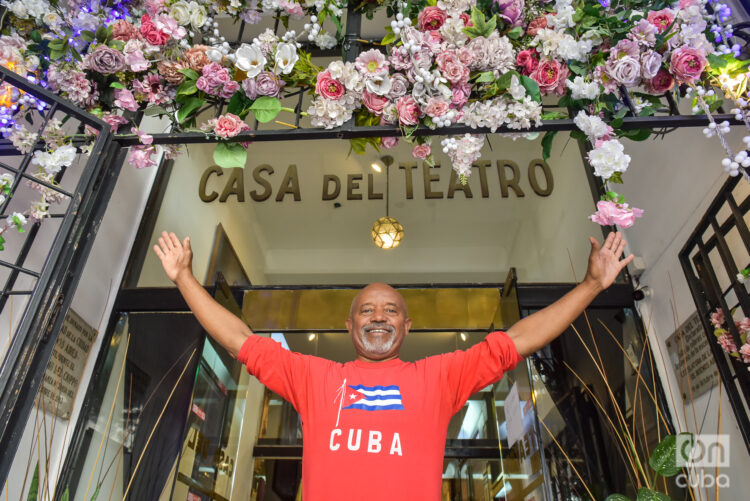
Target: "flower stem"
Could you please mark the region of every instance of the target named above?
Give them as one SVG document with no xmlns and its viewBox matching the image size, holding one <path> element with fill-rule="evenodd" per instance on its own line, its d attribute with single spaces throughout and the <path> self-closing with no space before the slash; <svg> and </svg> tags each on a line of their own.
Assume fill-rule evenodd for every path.
<svg viewBox="0 0 750 501">
<path fill-rule="evenodd" d="M 284 111 L 292 113 L 297 113 L 293 108 L 283 107 L 281 107 L 281 111 Z M 306 112 L 301 111 L 298 113 L 302 116 L 308 116 L 310 115 Z"/>
</svg>

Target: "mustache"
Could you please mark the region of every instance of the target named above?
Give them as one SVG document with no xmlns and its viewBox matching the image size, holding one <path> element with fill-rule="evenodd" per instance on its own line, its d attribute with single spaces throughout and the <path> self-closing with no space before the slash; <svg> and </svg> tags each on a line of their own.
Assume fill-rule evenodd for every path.
<svg viewBox="0 0 750 501">
<path fill-rule="evenodd" d="M 363 332 L 368 333 L 373 330 L 384 330 L 391 334 L 395 333 L 395 328 L 392 326 L 385 323 L 374 322 L 366 325 L 362 328 Z"/>
</svg>

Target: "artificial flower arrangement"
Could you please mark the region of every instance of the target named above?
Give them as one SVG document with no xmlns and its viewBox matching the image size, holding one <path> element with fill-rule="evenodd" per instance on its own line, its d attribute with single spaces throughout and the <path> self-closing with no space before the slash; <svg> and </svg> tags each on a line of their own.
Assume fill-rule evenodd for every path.
<svg viewBox="0 0 750 501">
<path fill-rule="evenodd" d="M 735 320 L 734 323 L 740 335 L 740 340 L 743 344 L 738 348 L 732 335 L 726 327 L 726 320 L 724 312 L 720 307 L 710 314 L 710 321 L 714 328 L 714 334 L 717 338 L 717 342 L 726 353 L 748 365 L 747 369 L 750 371 L 750 339 L 747 337 L 750 332 L 750 318 L 746 317 L 739 321 Z"/>
<path fill-rule="evenodd" d="M 607 186 L 621 182 L 631 160 L 620 139 L 645 140 L 652 132 L 647 129 L 629 130 L 622 127 L 625 115 L 650 116 L 658 112 L 665 94 L 691 99 L 694 112 L 709 115 L 705 136 L 717 135 L 728 153 L 721 165 L 733 176 L 750 167 L 745 145 L 735 155 L 725 137 L 729 123 L 716 123 L 711 115 L 728 97 L 734 101 L 732 112 L 750 128 L 746 113 L 750 104 L 742 98 L 747 82 L 748 63 L 737 60 L 739 46 L 728 46 L 732 36 L 728 7 L 713 0 L 408 0 L 376 0 L 351 5 L 371 18 L 376 9 L 385 9 L 390 20 L 384 39 L 359 53 L 354 62 L 333 61 L 324 68 L 315 65 L 302 40 L 326 50 L 342 43 L 343 0 L 135 0 L 126 3 L 95 0 L 2 0 L 0 64 L 37 82 L 109 123 L 113 130 L 137 133 L 141 144 L 131 149 L 129 161 L 138 168 L 154 166 L 160 148 L 173 157 L 179 148 L 154 145 L 153 137 L 130 122 L 131 112 L 170 117 L 173 132 L 200 131 L 219 140 L 213 158 L 222 167 L 245 166 L 247 142 L 236 142 L 251 137 L 248 117 L 264 122 L 274 120 L 283 110 L 303 114 L 312 127 L 336 128 L 352 120 L 358 125 L 392 125 L 401 129 L 403 139 L 413 144 L 413 157 L 432 162 L 431 138 L 420 134 L 419 127 L 438 129 L 456 124 L 519 136 L 545 121 L 571 117 L 578 128 L 571 135 L 590 142 L 589 163 Z M 220 32 L 218 19 L 227 16 L 253 25 L 269 15 L 288 28 L 290 19 L 305 19 L 302 31 L 287 29 L 281 36 L 268 29 L 249 42 L 233 48 Z M 482 151 L 484 133 L 445 137 L 440 144 L 464 182 Z M 26 94 L 0 109 L 0 133 L 30 148 L 34 142 L 18 117 L 42 105 Z M 628 228 L 643 211 L 630 207 L 623 197 L 609 190 L 591 220 Z M 282 107 L 281 99 L 292 90 L 310 92 L 312 100 L 305 111 Z M 394 146 L 397 137 L 351 139 L 352 151 L 362 154 L 368 144 L 380 149 Z M 198 118 L 204 109 L 223 106 L 224 114 L 199 125 Z M 555 132 L 547 132 L 542 140 L 543 156 L 548 157 Z M 62 144 L 46 144 L 44 154 L 55 155 Z M 621 90 L 627 89 L 632 99 L 621 100 Z"/>
</svg>

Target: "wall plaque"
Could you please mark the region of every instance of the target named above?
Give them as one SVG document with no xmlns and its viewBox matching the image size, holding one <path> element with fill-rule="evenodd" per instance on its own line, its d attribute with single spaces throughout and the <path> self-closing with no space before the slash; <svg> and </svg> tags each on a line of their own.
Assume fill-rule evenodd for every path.
<svg viewBox="0 0 750 501">
<path fill-rule="evenodd" d="M 44 410 L 49 413 L 53 413 L 64 420 L 69 418 L 77 388 L 79 384 L 90 349 L 97 334 L 96 329 L 89 325 L 76 313 L 71 309 L 67 314 L 64 321 L 50 360 L 46 368 L 40 392 L 44 399 Z"/>
<path fill-rule="evenodd" d="M 670 360 L 680 382 L 680 392 L 684 401 L 688 403 L 712 388 L 718 382 L 718 370 L 697 311 L 695 312 L 665 341 Z M 692 387 L 692 396 L 689 388 Z"/>
</svg>

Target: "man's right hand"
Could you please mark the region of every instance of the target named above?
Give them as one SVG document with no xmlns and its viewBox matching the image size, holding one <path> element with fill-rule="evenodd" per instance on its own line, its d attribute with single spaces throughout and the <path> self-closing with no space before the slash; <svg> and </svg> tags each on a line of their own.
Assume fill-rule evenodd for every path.
<svg viewBox="0 0 750 501">
<path fill-rule="evenodd" d="M 192 251 L 190 245 L 190 238 L 186 237 L 182 243 L 175 234 L 176 233 L 163 231 L 158 240 L 159 244 L 153 247 L 155 252 L 161 261 L 161 263 L 169 279 L 176 283 L 181 276 L 188 276 L 192 275 Z"/>
</svg>

